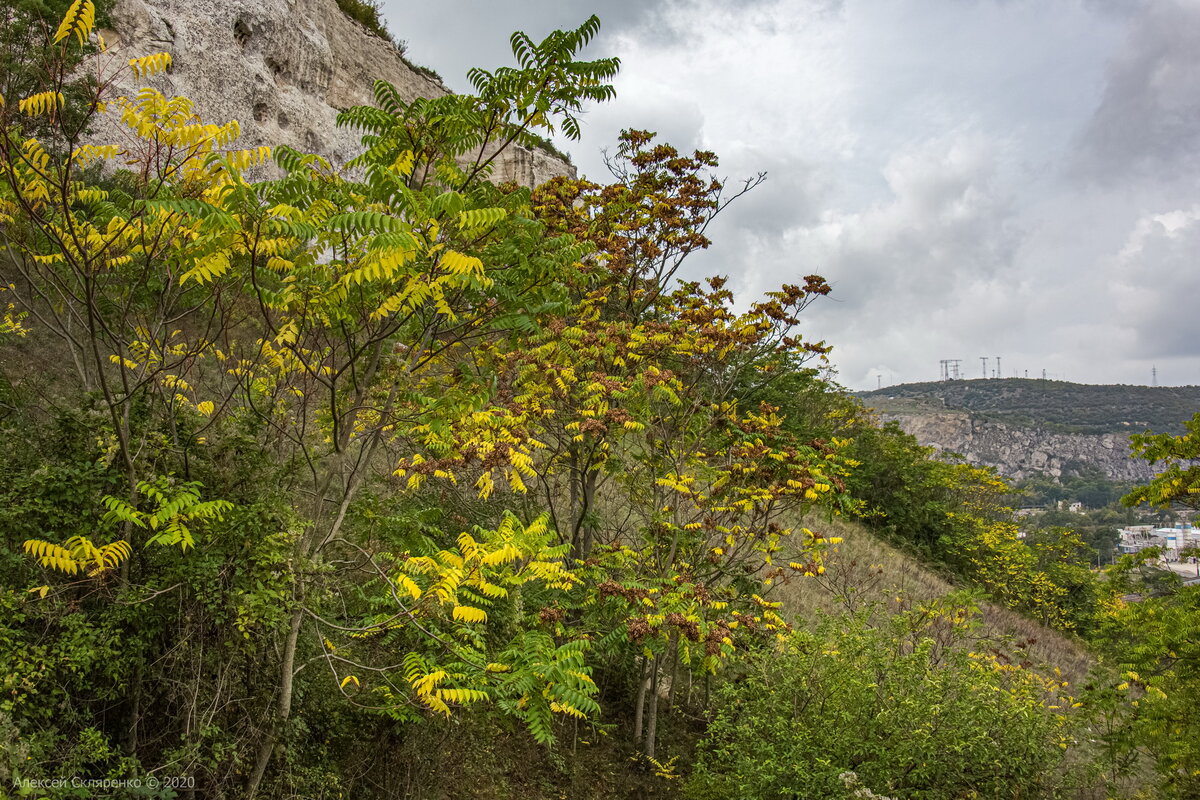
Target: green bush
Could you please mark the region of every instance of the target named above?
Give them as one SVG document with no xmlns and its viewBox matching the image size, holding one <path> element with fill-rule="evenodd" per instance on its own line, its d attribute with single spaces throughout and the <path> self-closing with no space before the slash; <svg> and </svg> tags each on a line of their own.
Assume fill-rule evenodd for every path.
<svg viewBox="0 0 1200 800">
<path fill-rule="evenodd" d="M 387 29 L 381 14 L 381 8 L 378 0 L 337 0 L 338 7 L 346 16 L 362 25 L 385 40 L 396 43 L 391 34 Z"/>
<path fill-rule="evenodd" d="M 973 609 L 948 601 L 900 614 L 876 627 L 866 614 L 825 620 L 815 633 L 797 633 L 752 663 L 744 679 L 727 684 L 718 696 L 718 710 L 687 788 L 693 800 L 739 797 L 748 800 L 783 798 L 843 798 L 863 790 L 893 798 L 1055 797 L 1063 782 L 1060 767 L 1070 742 L 1072 700 L 1064 695 L 1064 683 L 1008 661 L 998 650 L 971 651 Z"/>
</svg>

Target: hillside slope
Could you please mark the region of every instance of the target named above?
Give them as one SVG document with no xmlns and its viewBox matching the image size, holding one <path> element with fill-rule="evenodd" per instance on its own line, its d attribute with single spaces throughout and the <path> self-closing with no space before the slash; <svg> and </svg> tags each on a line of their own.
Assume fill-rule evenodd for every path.
<svg viewBox="0 0 1200 800">
<path fill-rule="evenodd" d="M 891 611 L 923 604 L 962 588 L 946 575 L 940 574 L 917 558 L 898 549 L 857 523 L 843 519 L 830 520 L 810 520 L 807 524 L 829 536 L 839 537 L 843 540 L 827 558 L 825 575 L 793 580 L 780 588 L 770 599 L 782 601 L 788 617 L 803 628 L 819 613 L 833 614 L 859 610 L 872 606 Z M 1072 680 L 1082 679 L 1093 663 L 1092 657 L 1080 642 L 995 603 L 983 602 L 980 606 L 983 626 L 978 635 L 1008 640 L 1035 664 L 1057 666 Z"/>
<path fill-rule="evenodd" d="M 1057 477 L 1085 468 L 1097 469 L 1114 482 L 1145 482 L 1156 472 L 1151 465 L 1131 457 L 1128 435 L 1146 430 L 1179 433 L 1183 422 L 1200 408 L 1200 387 L 1163 387 L 1086 385 L 1055 381 L 1003 379 L 906 384 L 858 394 L 865 404 L 876 410 L 885 421 L 893 420 L 924 445 L 963 455 L 970 463 L 994 468 L 1001 474 L 1017 480 L 1039 474 Z"/>
<path fill-rule="evenodd" d="M 1125 385 L 1091 385 L 1066 382 L 1015 378 L 992 380 L 963 380 L 902 384 L 859 394 L 867 404 L 885 413 L 917 413 L 946 410 L 966 411 L 987 420 L 1069 434 L 1126 434 L 1150 429 L 1159 432 L 1182 433 L 1182 423 L 1200 409 L 1200 386 L 1156 387 Z"/>
</svg>

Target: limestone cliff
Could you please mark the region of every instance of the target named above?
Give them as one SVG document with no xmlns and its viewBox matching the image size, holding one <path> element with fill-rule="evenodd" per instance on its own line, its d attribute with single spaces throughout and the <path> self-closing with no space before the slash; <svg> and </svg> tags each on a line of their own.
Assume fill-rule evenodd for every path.
<svg viewBox="0 0 1200 800">
<path fill-rule="evenodd" d="M 1051 432 L 1040 428 L 1011 425 L 982 419 L 966 412 L 946 411 L 915 414 L 883 413 L 883 420 L 896 420 L 903 429 L 924 445 L 961 454 L 971 463 L 995 468 L 1000 474 L 1016 480 L 1039 474 L 1060 477 L 1070 464 L 1085 464 L 1099 468 L 1112 480 L 1131 482 L 1146 482 L 1156 473 L 1149 463 L 1131 458 L 1128 436 L 1123 434 L 1072 434 Z"/>
<path fill-rule="evenodd" d="M 377 78 L 391 82 L 407 100 L 446 94 L 444 84 L 408 66 L 393 45 L 343 15 L 333 0 L 118 0 L 112 14 L 114 30 L 103 32 L 112 52 L 123 60 L 165 50 L 173 55 L 174 67 L 154 84 L 164 92 L 190 97 L 205 121 L 222 122 L 235 118 L 242 125 L 244 146 L 284 144 L 342 162 L 357 152 L 358 134 L 334 125 L 339 109 L 372 102 L 372 85 Z M 532 186 L 558 175 L 574 175 L 574 167 L 541 150 L 513 147 L 498 161 L 493 178 Z"/>
</svg>

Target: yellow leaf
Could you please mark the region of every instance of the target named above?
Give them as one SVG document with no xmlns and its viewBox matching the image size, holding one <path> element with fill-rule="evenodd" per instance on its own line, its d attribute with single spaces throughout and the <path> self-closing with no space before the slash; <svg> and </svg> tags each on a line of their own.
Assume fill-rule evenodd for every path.
<svg viewBox="0 0 1200 800">
<path fill-rule="evenodd" d="M 65 102 L 62 92 L 44 91 L 21 100 L 18 105 L 18 110 L 30 116 L 52 113 L 63 106 Z"/>
<path fill-rule="evenodd" d="M 172 60 L 171 55 L 165 51 L 154 54 L 129 60 L 129 65 L 136 76 L 145 77 L 165 71 L 171 66 Z"/>
<path fill-rule="evenodd" d="M 487 619 L 487 613 L 481 609 L 468 606 L 455 606 L 452 612 L 452 617 L 456 620 L 469 623 L 476 623 L 485 622 Z"/>
<path fill-rule="evenodd" d="M 422 588 L 406 575 L 399 575 L 396 582 L 414 599 L 419 599 L 422 594 Z"/>
<path fill-rule="evenodd" d="M 360 687 L 360 682 L 356 677 L 352 675 L 348 675 L 341 681 L 340 688 L 344 690 L 348 683 L 353 683 L 356 687 Z"/>
<path fill-rule="evenodd" d="M 62 20 L 53 40 L 56 44 L 74 33 L 81 46 L 85 43 L 94 26 L 95 8 L 92 0 L 75 0 Z"/>
</svg>

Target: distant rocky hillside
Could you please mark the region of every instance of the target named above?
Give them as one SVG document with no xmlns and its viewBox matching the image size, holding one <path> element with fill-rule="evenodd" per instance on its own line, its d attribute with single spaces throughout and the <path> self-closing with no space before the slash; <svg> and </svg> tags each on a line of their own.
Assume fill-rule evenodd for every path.
<svg viewBox="0 0 1200 800">
<path fill-rule="evenodd" d="M 1184 421 L 1200 410 L 1200 386 L 1160 387 L 1121 385 L 1097 385 L 1015 378 L 994 380 L 961 380 L 904 384 L 859 394 L 867 403 L 885 412 L 909 413 L 923 409 L 939 411 L 946 409 L 968 411 L 988 420 L 1024 426 L 1034 426 L 1063 433 L 1122 434 L 1145 431 L 1182 433 Z"/>
<path fill-rule="evenodd" d="M 334 0 L 117 0 L 112 16 L 114 30 L 103 31 L 111 52 L 122 64 L 126 59 L 166 50 L 175 60 L 170 72 L 153 81 L 163 92 L 190 97 L 204 120 L 221 123 L 235 118 L 242 126 L 244 146 L 284 144 L 341 162 L 357 152 L 358 133 L 334 126 L 337 112 L 353 105 L 372 103 L 372 87 L 377 78 L 393 83 L 406 100 L 444 95 L 448 90 L 438 79 L 407 64 L 395 46 L 344 15 Z M 498 162 L 493 178 L 532 186 L 558 175 L 574 175 L 574 168 L 556 156 L 538 149 L 513 147 Z"/>
<path fill-rule="evenodd" d="M 1043 428 L 1017 426 L 982 419 L 970 413 L 947 411 L 938 413 L 905 414 L 881 413 L 883 420 L 896 420 L 905 431 L 916 437 L 921 444 L 962 455 L 971 463 L 996 469 L 999 473 L 1015 480 L 1041 474 L 1060 477 L 1082 466 L 1098 467 L 1110 480 L 1140 483 L 1152 477 L 1156 471 L 1145 462 L 1130 457 L 1128 436 L 1121 434 L 1067 434 L 1052 432 Z"/>
<path fill-rule="evenodd" d="M 1181 432 L 1182 422 L 1200 410 L 1200 387 L 1156 387 L 1085 385 L 1056 381 L 1001 379 L 908 384 L 860 394 L 864 402 L 878 411 L 884 420 L 895 420 L 924 445 L 961 454 L 972 463 L 991 467 L 1014 480 L 1041 473 L 1057 477 L 1083 466 L 1097 467 L 1113 480 L 1143 482 L 1156 472 L 1152 466 L 1130 456 L 1128 434 L 1149 429 L 1158 432 Z"/>
</svg>

